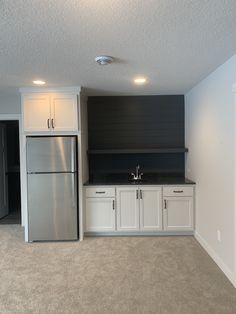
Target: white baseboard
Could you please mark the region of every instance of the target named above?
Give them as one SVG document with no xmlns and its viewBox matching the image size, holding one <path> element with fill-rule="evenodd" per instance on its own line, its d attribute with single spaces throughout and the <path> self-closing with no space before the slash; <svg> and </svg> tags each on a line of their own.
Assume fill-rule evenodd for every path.
<svg viewBox="0 0 236 314">
<path fill-rule="evenodd" d="M 200 234 L 195 231 L 194 235 L 196 239 L 209 255 L 223 272 L 233 285 L 236 289 L 236 279 L 233 272 L 229 269 L 229 268 L 222 260 L 218 255 L 210 246 L 202 237 Z"/>
<path fill-rule="evenodd" d="M 105 231 L 105 232 L 100 231 L 94 232 L 96 231 L 91 231 L 89 232 L 85 232 L 85 236 L 109 236 L 107 237 L 114 236 L 190 236 L 194 235 L 193 231 L 147 231 L 117 231 L 109 232 Z"/>
</svg>

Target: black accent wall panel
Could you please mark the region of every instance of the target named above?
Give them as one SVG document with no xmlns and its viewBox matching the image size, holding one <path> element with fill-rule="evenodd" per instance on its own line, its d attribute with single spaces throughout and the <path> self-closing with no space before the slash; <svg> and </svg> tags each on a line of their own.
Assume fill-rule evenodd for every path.
<svg viewBox="0 0 236 314">
<path fill-rule="evenodd" d="M 89 161 L 90 179 L 101 176 L 103 177 L 109 174 L 122 174 L 129 173 L 134 170 L 136 165 L 140 164 L 141 168 L 144 173 L 154 173 L 162 175 L 172 175 L 184 176 L 185 160 L 185 153 L 150 153 L 121 154 L 123 149 L 147 149 L 170 148 L 184 148 L 184 95 L 168 95 L 166 96 L 119 96 L 97 97 L 88 97 L 88 124 L 89 146 L 90 151 L 116 149 L 122 151 L 118 154 L 89 154 Z"/>
<path fill-rule="evenodd" d="M 165 148 L 169 147 L 173 148 L 184 147 L 184 95 L 168 96 L 132 96 L 88 97 L 88 121 L 89 143 L 89 149 L 110 149 L 159 148 Z"/>
<path fill-rule="evenodd" d="M 153 173 L 166 174 L 170 175 L 179 176 L 183 175 L 184 171 L 184 153 L 177 153 L 175 154 L 132 154 L 90 155 L 89 158 L 89 167 L 90 177 L 93 177 L 107 175 L 111 173 L 114 174 L 129 174 L 135 171 L 136 165 L 140 165 L 141 171 L 147 174 Z"/>
</svg>

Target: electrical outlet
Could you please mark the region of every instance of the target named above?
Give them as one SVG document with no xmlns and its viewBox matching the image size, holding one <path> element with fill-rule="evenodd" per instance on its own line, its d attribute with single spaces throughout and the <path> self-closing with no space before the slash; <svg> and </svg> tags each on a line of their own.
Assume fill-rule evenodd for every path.
<svg viewBox="0 0 236 314">
<path fill-rule="evenodd" d="M 221 241 L 221 231 L 219 230 L 217 230 L 217 239 L 220 243 Z"/>
</svg>

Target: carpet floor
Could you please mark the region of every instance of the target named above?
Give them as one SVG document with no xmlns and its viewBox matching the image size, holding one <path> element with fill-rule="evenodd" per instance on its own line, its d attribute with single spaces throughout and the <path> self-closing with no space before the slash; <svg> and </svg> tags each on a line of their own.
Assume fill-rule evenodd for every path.
<svg viewBox="0 0 236 314">
<path fill-rule="evenodd" d="M 27 243 L 23 242 L 23 228 L 17 225 L 0 225 L 0 313 L 44 313 L 82 313 L 110 314 L 114 313 L 201 314 L 236 314 L 236 290 L 216 265 L 193 237 L 107 237 L 87 238 L 82 242 Z"/>
</svg>

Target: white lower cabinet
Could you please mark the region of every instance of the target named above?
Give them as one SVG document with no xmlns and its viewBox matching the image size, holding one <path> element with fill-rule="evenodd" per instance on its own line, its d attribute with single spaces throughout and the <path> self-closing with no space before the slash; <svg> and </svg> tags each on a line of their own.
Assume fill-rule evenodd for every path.
<svg viewBox="0 0 236 314">
<path fill-rule="evenodd" d="M 162 193 L 160 187 L 146 187 L 138 186 L 136 187 L 122 187 L 117 188 L 117 230 L 122 231 L 122 230 L 129 231 L 137 231 L 141 230 L 146 231 L 156 231 L 162 229 Z"/>
<path fill-rule="evenodd" d="M 164 197 L 163 201 L 164 229 L 164 230 L 173 231 L 189 231 L 193 230 L 193 198 L 192 196 L 190 197 Z"/>
<path fill-rule="evenodd" d="M 85 228 L 86 232 L 115 231 L 116 227 L 115 220 L 116 222 L 115 207 L 115 188 L 109 188 L 94 187 L 86 189 L 86 203 L 85 224 Z"/>
<path fill-rule="evenodd" d="M 86 188 L 86 203 L 85 226 L 86 232 L 110 232 L 115 231 L 134 232 L 185 231 L 193 231 L 194 227 L 193 212 L 194 214 L 194 190 L 193 186 L 147 186 L 137 185 L 135 186 L 116 186 L 103 187 L 99 186 Z"/>
<path fill-rule="evenodd" d="M 115 199 L 113 198 L 87 198 L 86 201 L 86 230 L 87 232 L 94 231 L 114 231 L 115 229 Z"/>
<path fill-rule="evenodd" d="M 140 200 L 139 205 L 140 203 L 140 230 L 147 231 L 157 231 L 162 230 L 162 189 L 157 187 L 140 187 L 139 194 Z"/>
<path fill-rule="evenodd" d="M 135 231 L 139 230 L 139 199 L 138 188 L 128 187 L 120 187 L 122 188 L 117 188 L 117 230 L 122 231 Z"/>
</svg>

